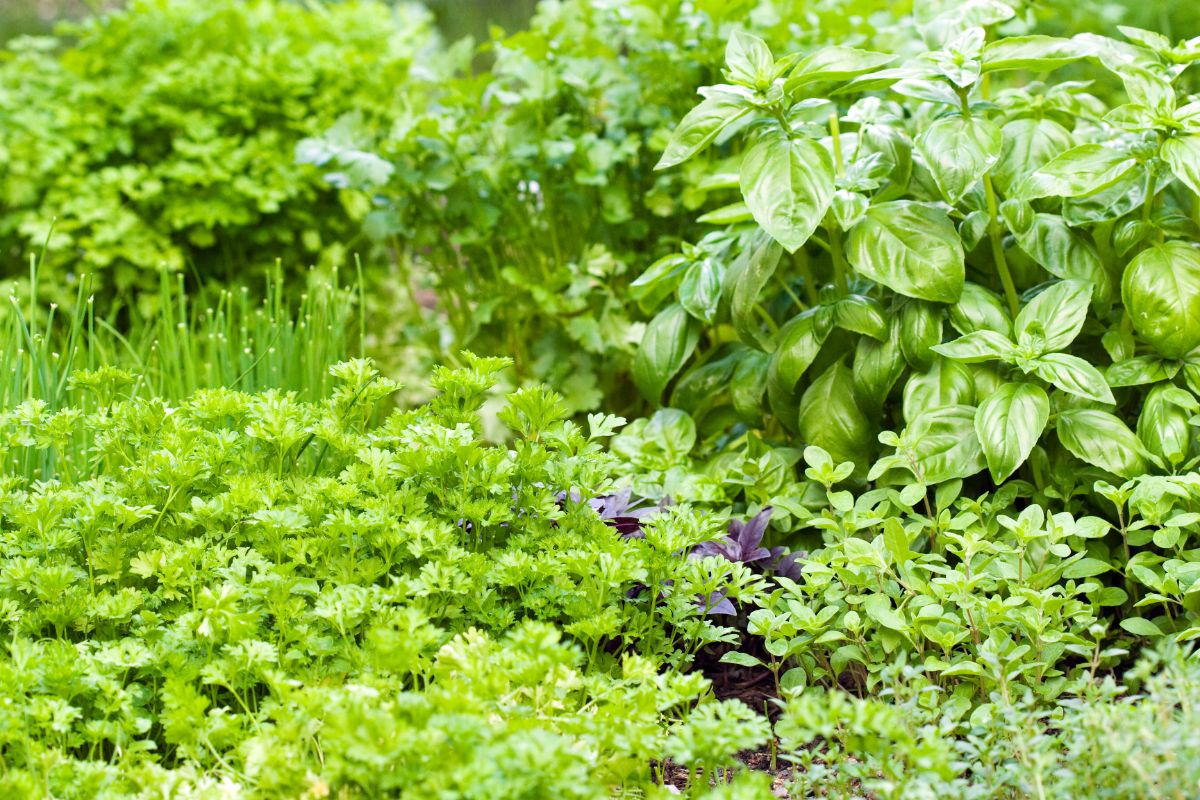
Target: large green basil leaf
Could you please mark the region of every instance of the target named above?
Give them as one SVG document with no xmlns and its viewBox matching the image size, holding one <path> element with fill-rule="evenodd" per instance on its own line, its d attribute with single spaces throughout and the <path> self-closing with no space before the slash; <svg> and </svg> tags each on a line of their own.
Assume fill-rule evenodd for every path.
<svg viewBox="0 0 1200 800">
<path fill-rule="evenodd" d="M 710 325 L 715 319 L 721 297 L 724 268 L 712 258 L 704 258 L 688 267 L 681 281 L 678 294 L 681 305 L 695 318 Z"/>
<path fill-rule="evenodd" d="M 753 422 L 761 421 L 763 396 L 766 389 L 771 358 L 769 354 L 750 348 L 744 348 L 736 351 L 738 360 L 729 387 L 731 400 L 735 410 L 742 419 Z"/>
<path fill-rule="evenodd" d="M 1081 59 L 1086 55 L 1084 48 L 1073 40 L 1043 35 L 1008 36 L 987 44 L 983 50 L 982 68 L 985 73 L 1007 70 L 1027 70 L 1033 72 L 1044 72 Z"/>
<path fill-rule="evenodd" d="M 1161 148 L 1160 155 L 1170 168 L 1173 174 L 1195 194 L 1200 195 L 1200 134 L 1191 134 L 1170 139 L 1164 142 Z"/>
<path fill-rule="evenodd" d="M 680 304 L 672 304 L 659 313 L 647 326 L 633 366 L 633 377 L 639 389 L 648 400 L 658 403 L 667 384 L 680 369 L 694 351 L 699 339 L 699 328 Z"/>
<path fill-rule="evenodd" d="M 797 404 L 795 390 L 797 383 L 816 358 L 832 327 L 832 315 L 829 307 L 815 307 L 807 310 L 791 320 L 781 328 L 777 337 L 777 345 L 772 353 L 768 367 L 767 384 L 768 397 L 772 410 L 779 419 L 789 426 L 796 413 Z"/>
<path fill-rule="evenodd" d="M 836 324 L 843 329 L 869 336 L 880 341 L 886 340 L 889 334 L 889 325 L 882 304 L 873 298 L 864 295 L 850 294 L 838 301 L 834 307 Z"/>
<path fill-rule="evenodd" d="M 959 338 L 932 348 L 933 351 L 953 360 L 966 363 L 975 363 L 993 360 L 1005 361 L 1013 356 L 1016 346 L 1005 336 L 990 330 L 979 330 L 967 334 Z"/>
<path fill-rule="evenodd" d="M 895 201 L 878 205 L 868 210 L 865 216 L 850 232 L 847 244 L 847 257 L 856 270 L 865 276 L 906 296 L 937 302 L 953 303 L 959 299 L 965 278 L 964 254 L 958 234 L 944 212 L 928 205 L 909 201 Z"/>
<path fill-rule="evenodd" d="M 1060 441 L 1067 450 L 1080 459 L 1123 478 L 1128 479 L 1144 474 L 1148 467 L 1144 447 L 1133 432 L 1117 417 L 1107 412 L 1091 409 L 1066 409 L 1059 413 L 1057 424 L 1057 433 Z"/>
<path fill-rule="evenodd" d="M 766 43 L 760 38 L 736 28 L 727 44 L 725 56 L 730 78 L 735 82 L 754 87 L 762 82 L 770 80 L 775 62 L 770 50 Z"/>
<path fill-rule="evenodd" d="M 1043 388 L 1031 383 L 1006 383 L 979 404 L 973 423 L 993 480 L 998 484 L 1011 475 L 1028 457 L 1044 429 L 1049 417 L 1049 399 Z"/>
<path fill-rule="evenodd" d="M 896 56 L 847 47 L 834 46 L 823 48 L 800 61 L 785 84 L 784 91 L 790 93 L 805 84 L 822 81 L 844 81 L 876 70 L 895 60 Z"/>
<path fill-rule="evenodd" d="M 876 409 L 882 407 L 896 382 L 905 371 L 905 362 L 894 333 L 882 342 L 864 337 L 860 338 L 856 346 L 852 370 L 856 386 L 860 397 Z"/>
<path fill-rule="evenodd" d="M 1200 345 L 1200 250 L 1179 240 L 1154 245 L 1138 254 L 1126 268 L 1122 283 L 1122 297 L 1134 327 L 1140 337 L 1155 348 L 1162 355 L 1171 358 L 1181 358 Z"/>
<path fill-rule="evenodd" d="M 1161 385 L 1153 388 L 1147 396 L 1137 423 L 1137 436 L 1149 450 L 1173 466 L 1178 466 L 1186 460 L 1191 448 L 1192 428 L 1188 421 L 1200 410 L 1200 405 L 1190 393 L 1175 386 Z"/>
<path fill-rule="evenodd" d="M 1111 281 L 1093 244 L 1076 230 L 1068 226 L 1060 216 L 1048 214 L 1035 214 L 1029 225 L 1022 228 L 1010 227 L 1019 247 L 1050 274 L 1065 280 L 1083 280 L 1093 283 L 1092 296 L 1099 301 L 1107 301 L 1112 291 Z"/>
<path fill-rule="evenodd" d="M 712 91 L 709 96 L 690 111 L 676 127 L 662 156 L 655 169 L 662 170 L 679 164 L 691 158 L 711 144 L 724 129 L 750 112 L 751 107 L 744 95 L 723 91 Z"/>
<path fill-rule="evenodd" d="M 938 120 L 928 127 L 917 139 L 917 147 L 943 196 L 951 205 L 956 204 L 969 189 L 999 160 L 1002 147 L 1002 136 L 999 127 L 984 118 L 955 116 Z"/>
<path fill-rule="evenodd" d="M 820 447 L 830 454 L 835 462 L 853 461 L 859 470 L 865 470 L 874 439 L 874 432 L 871 424 L 863 412 L 855 392 L 855 385 L 850 369 L 840 362 L 836 362 L 816 379 L 801 398 L 799 412 L 799 431 L 806 444 Z"/>
<path fill-rule="evenodd" d="M 831 204 L 834 190 L 834 169 L 831 157 L 823 147 L 809 139 L 791 139 L 780 131 L 764 137 L 744 155 L 740 172 L 740 186 L 746 202 L 759 225 L 789 252 L 794 252 L 806 242 L 823 219 Z"/>
<path fill-rule="evenodd" d="M 1041 292 L 1020 311 L 1015 321 L 1014 327 L 1017 337 L 1030 332 L 1036 324 L 1045 338 L 1046 351 L 1063 350 L 1074 341 L 1087 318 L 1092 290 L 1091 285 L 1080 281 L 1060 281 Z"/>
<path fill-rule="evenodd" d="M 781 247 L 772 239 L 759 233 L 757 238 L 735 263 L 726 276 L 731 288 L 725 287 L 731 293 L 730 306 L 732 322 L 739 339 L 745 343 L 769 351 L 771 347 L 770 342 L 761 334 L 761 320 L 757 311 L 758 300 L 762 290 L 774 274 L 782 255 Z"/>
<path fill-rule="evenodd" d="M 1026 177 L 1013 191 L 1016 196 L 1027 199 L 1049 196 L 1074 197 L 1097 192 L 1118 182 L 1128 175 L 1137 165 L 1137 160 L 1122 151 L 1096 144 L 1085 144 L 1064 152 Z"/>
<path fill-rule="evenodd" d="M 936 358 L 927 371 L 913 373 L 904 386 L 902 403 L 904 418 L 910 422 L 926 409 L 955 405 L 973 405 L 975 398 L 975 378 L 970 368 L 963 364 L 944 358 Z"/>
<path fill-rule="evenodd" d="M 1037 358 L 1032 362 L 1035 374 L 1060 389 L 1071 394 L 1104 403 L 1113 404 L 1115 400 L 1103 375 L 1094 367 L 1082 358 L 1063 353 L 1048 353 Z"/>
<path fill-rule="evenodd" d="M 933 485 L 974 475 L 985 467 L 983 453 L 974 429 L 975 407 L 968 405 L 951 405 L 926 410 L 916 416 L 902 434 L 911 449 L 921 479 L 927 484 Z"/>
<path fill-rule="evenodd" d="M 985 330 L 997 333 L 1007 339 L 1011 334 L 1012 325 L 1003 301 L 997 294 L 978 284 L 966 282 L 959 300 L 949 310 L 949 319 L 953 327 L 962 335 Z"/>
<path fill-rule="evenodd" d="M 941 307 L 924 301 L 908 300 L 901 304 L 897 318 L 901 351 L 909 365 L 918 370 L 928 369 L 933 362 L 935 355 L 932 348 L 942 343 L 943 312 Z"/>
<path fill-rule="evenodd" d="M 994 182 L 1001 191 L 1007 193 L 1021 180 L 1073 146 L 1074 140 L 1070 132 L 1060 124 L 1050 119 L 1039 119 L 1021 118 L 1008 123 L 1002 128 L 1003 144 L 1000 159 L 993 171 Z"/>
</svg>

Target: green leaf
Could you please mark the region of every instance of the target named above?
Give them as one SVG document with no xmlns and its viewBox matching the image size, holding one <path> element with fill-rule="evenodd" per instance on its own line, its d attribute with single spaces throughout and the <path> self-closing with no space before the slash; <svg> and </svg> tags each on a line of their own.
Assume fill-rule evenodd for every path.
<svg viewBox="0 0 1200 800">
<path fill-rule="evenodd" d="M 847 258 L 856 270 L 865 276 L 906 296 L 937 302 L 953 303 L 959 299 L 965 279 L 964 253 L 958 234 L 944 212 L 928 205 L 907 201 L 895 201 L 878 205 L 868 210 L 864 218 L 850 232 L 847 244 Z"/>
<path fill-rule="evenodd" d="M 1107 383 L 1101 373 L 1084 359 L 1064 353 L 1048 353 L 1033 360 L 1034 371 L 1037 376 L 1070 394 L 1108 404 L 1114 404 L 1115 400 Z"/>
<path fill-rule="evenodd" d="M 835 362 L 809 387 L 801 398 L 799 410 L 799 431 L 805 444 L 821 447 L 837 462 L 853 461 L 859 469 L 865 470 L 874 438 L 873 427 L 863 412 L 855 392 L 854 380 L 850 370 L 840 362 Z"/>
<path fill-rule="evenodd" d="M 1126 479 L 1138 476 L 1146 472 L 1147 465 L 1144 448 L 1133 432 L 1117 417 L 1107 412 L 1093 409 L 1065 409 L 1058 415 L 1057 426 L 1058 438 L 1065 448 L 1079 459 Z"/>
<path fill-rule="evenodd" d="M 1007 337 L 990 330 L 979 330 L 965 335 L 955 340 L 933 347 L 933 351 L 955 361 L 966 363 L 977 363 L 992 360 L 1008 360 L 1014 352 L 1014 345 Z"/>
<path fill-rule="evenodd" d="M 1137 423 L 1137 436 L 1149 450 L 1173 466 L 1181 464 L 1188 458 L 1192 436 L 1189 421 L 1197 411 L 1195 398 L 1184 390 L 1169 385 L 1160 385 L 1151 390 L 1144 401 Z"/>
<path fill-rule="evenodd" d="M 784 92 L 791 93 L 801 86 L 820 81 L 844 81 L 876 70 L 895 60 L 895 56 L 886 54 L 846 47 L 834 46 L 824 48 L 800 61 L 785 84 Z"/>
<path fill-rule="evenodd" d="M 1002 129 L 1003 143 L 1001 157 L 992 174 L 996 186 L 1006 194 L 1027 175 L 1043 166 L 1073 146 L 1074 140 L 1070 132 L 1060 124 L 1050 119 L 1019 118 L 1004 125 Z"/>
<path fill-rule="evenodd" d="M 912 374 L 905 385 L 903 393 L 903 413 L 906 420 L 911 420 L 927 409 L 951 405 L 973 405 L 975 397 L 975 380 L 970 369 L 964 365 L 945 358 L 936 358 L 927 371 Z"/>
<path fill-rule="evenodd" d="M 889 325 L 882 305 L 879 301 L 864 295 L 851 294 L 838 301 L 834 307 L 836 324 L 843 329 L 869 336 L 879 341 L 887 340 L 889 333 Z"/>
<path fill-rule="evenodd" d="M 860 338 L 857 344 L 852 368 L 855 384 L 861 398 L 877 409 L 882 407 L 896 382 L 904 372 L 905 363 L 894 332 L 883 343 L 866 337 Z"/>
<path fill-rule="evenodd" d="M 657 171 L 683 163 L 710 145 L 724 129 L 750 112 L 751 107 L 744 96 L 732 92 L 712 91 L 710 95 L 688 113 L 674 131 L 662 157 L 655 167 Z"/>
<path fill-rule="evenodd" d="M 1042 35 L 1006 37 L 987 44 L 984 48 L 982 66 L 984 72 L 994 72 L 1006 70 L 1026 70 L 1034 72 L 1042 72 L 1054 69 L 1081 59 L 1087 52 L 1074 40 Z"/>
<path fill-rule="evenodd" d="M 1087 318 L 1092 289 L 1091 285 L 1080 281 L 1062 281 L 1041 292 L 1018 313 L 1014 326 L 1017 336 L 1030 333 L 1037 325 L 1045 339 L 1045 346 L 1048 351 L 1063 350 L 1074 341 Z"/>
<path fill-rule="evenodd" d="M 1112 570 L 1112 566 L 1103 560 L 1095 558 L 1084 558 L 1070 564 L 1063 570 L 1063 577 L 1070 579 L 1078 579 L 1096 576 Z"/>
<path fill-rule="evenodd" d="M 928 369 L 936 356 L 932 349 L 942 342 L 943 321 L 944 315 L 942 308 L 931 303 L 915 300 L 903 301 L 896 319 L 899 330 L 899 340 L 901 351 L 909 365 L 918 370 Z"/>
<path fill-rule="evenodd" d="M 739 29 L 734 31 L 726 47 L 726 64 L 729 70 L 731 80 L 754 88 L 761 82 L 770 80 L 774 66 L 774 59 L 768 46 L 762 39 Z"/>
<path fill-rule="evenodd" d="M 1155 244 L 1138 254 L 1127 266 L 1122 280 L 1122 297 L 1134 328 L 1141 338 L 1167 358 L 1181 358 L 1200 345 L 1200 250 L 1181 241 L 1170 241 L 1162 244 Z"/>
<path fill-rule="evenodd" d="M 1086 144 L 1071 149 L 1061 154 L 1029 175 L 1013 190 L 1013 194 L 1024 199 L 1032 199 L 1048 196 L 1075 197 L 1097 192 L 1118 182 L 1128 175 L 1137 165 L 1136 159 L 1121 151 L 1095 144 Z"/>
<path fill-rule="evenodd" d="M 1200 196 L 1200 134 L 1191 134 L 1165 140 L 1161 148 L 1160 155 L 1170 168 L 1173 174 L 1195 194 Z"/>
<path fill-rule="evenodd" d="M 974 475 L 985 467 L 983 452 L 974 430 L 975 407 L 967 405 L 952 405 L 927 410 L 917 415 L 904 432 L 904 440 L 908 442 L 917 465 L 919 479 L 930 485 Z"/>
<path fill-rule="evenodd" d="M 1173 361 L 1164 361 L 1161 357 L 1141 356 L 1111 364 L 1105 371 L 1105 379 L 1111 388 L 1142 385 L 1171 380 L 1180 371 L 1180 363 Z"/>
<path fill-rule="evenodd" d="M 929 126 L 917 139 L 916 144 L 938 187 L 946 201 L 953 205 L 997 163 L 1001 155 L 1002 137 L 1000 129 L 992 122 L 984 118 L 955 116 L 941 119 Z"/>
<path fill-rule="evenodd" d="M 681 305 L 673 304 L 658 314 L 647 326 L 633 366 L 633 377 L 639 389 L 648 400 L 658 403 L 667 384 L 682 367 L 694 351 L 699 339 L 699 330 Z"/>
<path fill-rule="evenodd" d="M 715 319 L 721 297 L 723 269 L 714 259 L 705 258 L 687 267 L 679 288 L 679 301 L 686 311 L 697 319 L 711 325 Z"/>
<path fill-rule="evenodd" d="M 1032 383 L 1006 383 L 979 404 L 973 423 L 993 480 L 998 484 L 1009 477 L 1028 457 L 1045 427 L 1049 417 L 1049 400 L 1044 390 Z"/>
<path fill-rule="evenodd" d="M 1121 620 L 1120 625 L 1124 630 L 1135 635 L 1154 638 L 1163 636 L 1164 632 L 1155 624 L 1149 620 L 1139 617 L 1132 617 Z"/>
<path fill-rule="evenodd" d="M 769 375 L 771 355 L 752 348 L 745 348 L 736 354 L 737 361 L 729 386 L 731 400 L 734 408 L 742 419 L 760 423 L 762 416 L 762 402 Z"/>
<path fill-rule="evenodd" d="M 1029 225 L 1020 229 L 1012 228 L 1014 236 L 1020 248 L 1049 273 L 1065 280 L 1080 280 L 1089 282 L 1094 285 L 1088 289 L 1094 298 L 1107 298 L 1111 292 L 1111 281 L 1093 244 L 1076 230 L 1068 226 L 1060 216 L 1048 214 L 1036 214 Z"/>
<path fill-rule="evenodd" d="M 731 664 L 746 667 L 760 667 L 764 666 L 763 662 L 759 659 L 747 653 L 736 651 L 731 651 L 722 655 L 720 659 L 720 663 Z"/>
<path fill-rule="evenodd" d="M 789 252 L 795 252 L 810 238 L 830 207 L 834 189 L 834 170 L 831 157 L 823 147 L 808 139 L 791 140 L 781 132 L 775 132 L 755 144 L 744 156 L 740 173 L 740 185 L 745 200 L 759 225 Z"/>
<path fill-rule="evenodd" d="M 826 307 L 813 307 L 790 320 L 780 329 L 777 339 L 778 343 L 770 358 L 767 380 L 767 390 L 771 407 L 776 416 L 787 424 L 794 418 L 798 407 L 795 391 L 797 383 L 815 359 L 831 329 L 831 315 Z"/>
<path fill-rule="evenodd" d="M 902 615 L 892 608 L 891 599 L 885 594 L 870 594 L 865 598 L 862 604 L 863 609 L 868 617 L 883 627 L 908 635 L 908 624 Z"/>
<path fill-rule="evenodd" d="M 742 342 L 766 350 L 771 350 L 770 344 L 761 332 L 761 321 L 758 311 L 758 300 L 762 290 L 774 274 L 782 255 L 781 247 L 773 239 L 760 235 L 729 272 L 729 279 L 732 283 L 730 306 L 731 316 L 735 331 Z"/>
<path fill-rule="evenodd" d="M 985 330 L 997 333 L 1007 339 L 1011 334 L 1011 324 L 1003 300 L 995 293 L 975 283 L 966 282 L 959 300 L 949 310 L 949 319 L 953 327 L 962 335 Z"/>
</svg>

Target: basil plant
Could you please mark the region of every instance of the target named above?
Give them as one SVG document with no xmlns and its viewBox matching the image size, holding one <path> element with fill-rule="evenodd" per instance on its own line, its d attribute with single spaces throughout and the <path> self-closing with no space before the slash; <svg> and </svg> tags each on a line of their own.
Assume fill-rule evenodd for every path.
<svg viewBox="0 0 1200 800">
<path fill-rule="evenodd" d="M 913 21 L 919 37 L 895 54 L 838 46 L 777 58 L 759 38 L 737 31 L 728 42 L 723 83 L 701 88 L 702 101 L 679 122 L 657 168 L 670 169 L 713 147 L 711 183 L 737 193 L 736 200 L 701 217 L 714 231 L 651 266 L 632 286 L 650 320 L 635 363 L 636 383 L 648 398 L 690 411 L 709 432 L 747 424 L 777 439 L 815 445 L 856 466 L 850 480 L 936 484 L 972 478 L 997 484 L 1016 475 L 1047 496 L 1067 496 L 1103 477 L 1190 469 L 1200 454 L 1192 422 L 1200 393 L 1200 252 L 1195 245 L 1200 208 L 1200 102 L 1188 94 L 1200 38 L 1176 44 L 1153 32 L 1122 27 L 1123 42 L 1087 33 L 1068 38 L 999 34 L 1016 11 L 1002 2 L 950 3 Z"/>
</svg>

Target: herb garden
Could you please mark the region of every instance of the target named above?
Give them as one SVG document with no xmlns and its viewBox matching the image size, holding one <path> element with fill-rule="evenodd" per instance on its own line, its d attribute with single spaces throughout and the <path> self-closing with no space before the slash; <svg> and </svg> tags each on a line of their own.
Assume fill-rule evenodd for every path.
<svg viewBox="0 0 1200 800">
<path fill-rule="evenodd" d="M 1188 3 L 982 0 L 543 0 L 524 28 L 453 41 L 423 6 L 362 0 L 132 0 L 6 43 L 0 54 L 0 243 L 6 292 L 0 322 L 0 791 L 12 798 L 931 798 L 1196 798 L 1200 793 L 1200 238 L 1200 13 Z"/>
</svg>

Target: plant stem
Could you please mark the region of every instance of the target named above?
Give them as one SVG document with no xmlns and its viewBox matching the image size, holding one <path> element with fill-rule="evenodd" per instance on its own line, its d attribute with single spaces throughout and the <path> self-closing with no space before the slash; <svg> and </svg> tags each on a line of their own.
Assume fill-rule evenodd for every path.
<svg viewBox="0 0 1200 800">
<path fill-rule="evenodd" d="M 983 182 L 989 218 L 988 232 L 994 261 L 1006 298 L 1011 316 L 1015 318 L 1019 311 L 1019 302 L 1015 286 L 1004 253 L 998 207 L 995 193 L 989 172 L 983 175 Z"/>
</svg>

